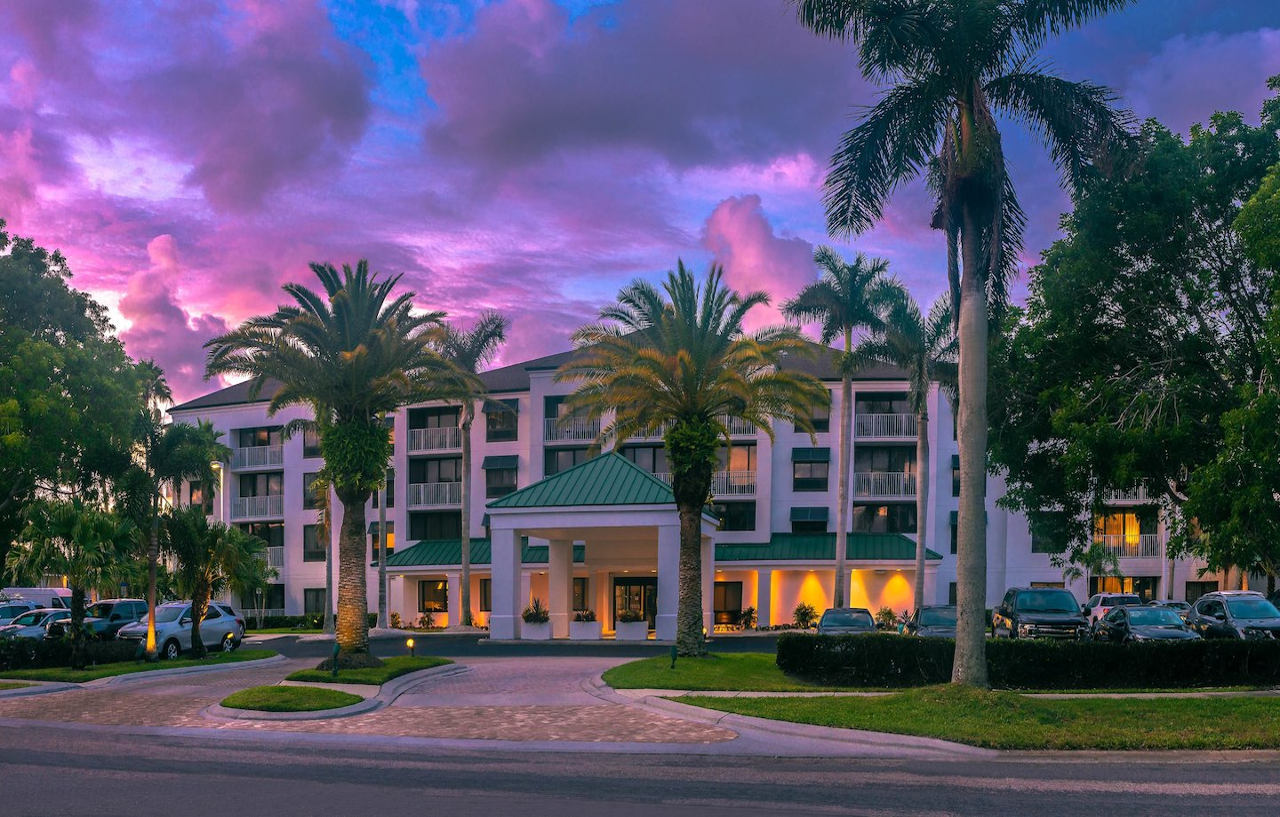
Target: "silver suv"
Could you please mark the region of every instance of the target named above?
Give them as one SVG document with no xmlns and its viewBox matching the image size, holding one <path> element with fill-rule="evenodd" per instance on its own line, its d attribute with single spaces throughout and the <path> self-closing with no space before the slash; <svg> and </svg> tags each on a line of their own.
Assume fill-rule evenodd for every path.
<svg viewBox="0 0 1280 817">
<path fill-rule="evenodd" d="M 192 649 L 191 616 L 191 602 L 172 602 L 156 606 L 156 642 L 161 656 L 167 659 L 177 659 L 183 652 Z M 240 644 L 244 635 L 245 621 L 229 605 L 219 602 L 210 602 L 200 628 L 201 640 L 206 648 L 219 647 L 226 651 L 235 650 Z M 116 639 L 142 641 L 146 639 L 148 623 L 145 614 L 141 620 L 124 626 L 117 633 Z"/>
<path fill-rule="evenodd" d="M 9 601 L 0 602 L 0 626 L 8 625 L 15 619 L 23 614 L 34 610 L 39 609 L 39 605 L 34 602 L 19 600 L 11 600 Z"/>
</svg>

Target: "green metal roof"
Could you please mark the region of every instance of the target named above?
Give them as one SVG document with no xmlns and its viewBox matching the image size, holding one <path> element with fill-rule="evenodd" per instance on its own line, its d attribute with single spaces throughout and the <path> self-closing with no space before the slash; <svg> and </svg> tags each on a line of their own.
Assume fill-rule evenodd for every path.
<svg viewBox="0 0 1280 817">
<path fill-rule="evenodd" d="M 717 544 L 715 550 L 715 562 L 756 561 L 814 561 L 833 560 L 835 556 L 835 533 L 799 533 L 775 532 L 768 543 L 736 544 Z M 900 534 L 849 533 L 847 543 L 847 558 L 852 561 L 914 560 L 916 547 L 915 542 Z M 943 556 L 927 548 L 925 557 L 930 560 L 941 560 Z"/>
<path fill-rule="evenodd" d="M 826 447 L 798 447 L 792 449 L 792 462 L 830 462 L 830 448 Z"/>
<path fill-rule="evenodd" d="M 673 505 L 675 501 L 671 488 L 665 483 L 619 454 L 611 452 L 594 458 L 488 503 L 487 508 L 527 508 L 626 505 Z"/>
<path fill-rule="evenodd" d="M 517 468 L 519 459 L 518 455 L 489 455 L 484 458 L 482 462 L 482 470 L 508 469 L 513 469 Z"/>
<path fill-rule="evenodd" d="M 790 520 L 794 522 L 797 521 L 827 521 L 829 518 L 829 509 L 826 507 L 792 507 L 790 513 Z"/>
<path fill-rule="evenodd" d="M 395 550 L 387 559 L 388 567 L 440 566 L 457 565 L 461 563 L 461 544 L 459 539 L 446 540 L 422 540 L 409 547 Z M 491 563 L 491 544 L 489 538 L 472 538 L 470 542 L 472 564 L 487 565 Z M 522 564 L 546 564 L 548 560 L 548 548 L 544 546 L 530 546 L 526 539 L 522 544 Z M 584 558 L 584 545 L 575 545 L 573 549 L 573 561 L 580 564 Z"/>
</svg>

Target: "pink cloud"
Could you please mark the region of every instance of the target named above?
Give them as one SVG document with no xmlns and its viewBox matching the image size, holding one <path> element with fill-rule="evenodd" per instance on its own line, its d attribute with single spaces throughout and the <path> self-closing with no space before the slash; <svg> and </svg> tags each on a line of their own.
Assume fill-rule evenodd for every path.
<svg viewBox="0 0 1280 817">
<path fill-rule="evenodd" d="M 763 290 L 771 296 L 770 306 L 754 310 L 748 319 L 754 327 L 781 322 L 781 305 L 817 276 L 813 262 L 813 246 L 802 238 L 777 236 L 763 210 L 760 197 L 753 194 L 723 200 L 707 218 L 702 244 L 712 252 L 715 261 L 724 266 L 726 282 L 740 292 Z"/>
</svg>

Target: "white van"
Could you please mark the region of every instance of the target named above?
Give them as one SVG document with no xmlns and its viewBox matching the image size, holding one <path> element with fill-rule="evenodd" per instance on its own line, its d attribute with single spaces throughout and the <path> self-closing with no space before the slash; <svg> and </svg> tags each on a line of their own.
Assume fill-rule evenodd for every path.
<svg viewBox="0 0 1280 817">
<path fill-rule="evenodd" d="M 18 600 L 34 602 L 43 608 L 58 608 L 69 609 L 71 605 L 71 590 L 66 588 L 32 587 L 7 587 L 0 591 L 0 596 L 10 600 Z"/>
</svg>

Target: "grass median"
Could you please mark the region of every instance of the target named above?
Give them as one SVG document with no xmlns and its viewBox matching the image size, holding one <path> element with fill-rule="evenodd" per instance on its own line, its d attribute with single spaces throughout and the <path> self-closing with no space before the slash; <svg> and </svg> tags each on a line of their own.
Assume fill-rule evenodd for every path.
<svg viewBox="0 0 1280 817">
<path fill-rule="evenodd" d="M 337 690 L 323 688 L 299 686 L 272 686 L 253 687 L 234 693 L 221 701 L 221 705 L 228 708 L 269 712 L 297 712 L 330 710 L 355 704 L 363 700 L 360 696 Z"/>
<path fill-rule="evenodd" d="M 832 691 L 836 688 L 817 685 L 785 674 L 777 667 L 774 654 L 758 653 L 713 653 L 701 658 L 679 658 L 673 669 L 669 657 L 647 658 L 629 662 L 607 670 L 603 675 L 604 681 L 615 689 L 665 689 L 703 691 L 715 690 L 777 692 L 795 692 Z"/>
<path fill-rule="evenodd" d="M 19 682 L 0 682 L 0 690 L 9 690 L 23 688 L 32 686 L 32 684 Z"/>
<path fill-rule="evenodd" d="M 351 669 L 340 669 L 335 677 L 331 671 L 313 669 L 297 671 L 287 676 L 287 680 L 293 681 L 379 685 L 404 674 L 434 667 L 453 663 L 450 659 L 433 656 L 398 656 L 383 659 L 383 665 L 378 667 Z"/>
<path fill-rule="evenodd" d="M 1195 750 L 1280 748 L 1280 706 L 1275 698 L 1254 697 L 1137 699 L 1129 698 L 1040 699 L 1012 692 L 975 690 L 950 686 L 921 688 L 877 697 L 737 698 L 682 696 L 680 702 L 711 709 L 773 720 L 937 738 L 986 748 L 1020 750 Z"/>
<path fill-rule="evenodd" d="M 225 665 L 261 659 L 278 655 L 274 650 L 258 649 L 242 649 L 232 652 L 211 652 L 203 659 L 191 658 L 159 661 L 152 663 L 144 661 L 129 661 L 101 664 L 78 671 L 67 667 L 56 667 L 0 671 L 0 675 L 5 680 L 13 679 L 81 683 L 106 677 L 188 667 Z"/>
</svg>

